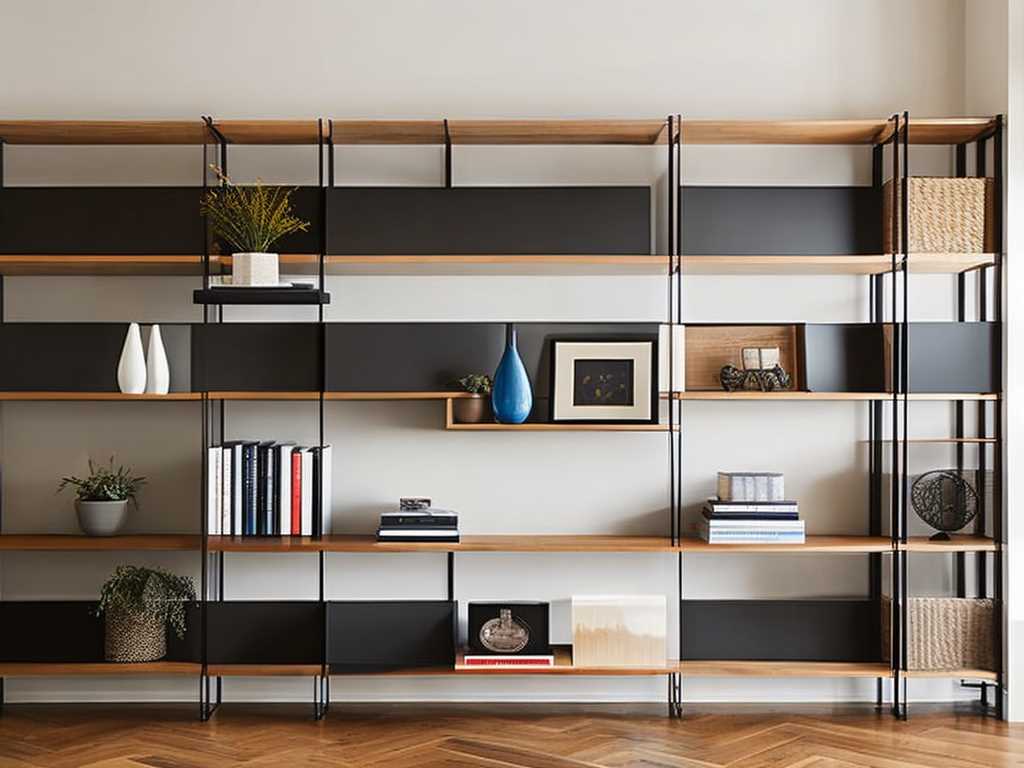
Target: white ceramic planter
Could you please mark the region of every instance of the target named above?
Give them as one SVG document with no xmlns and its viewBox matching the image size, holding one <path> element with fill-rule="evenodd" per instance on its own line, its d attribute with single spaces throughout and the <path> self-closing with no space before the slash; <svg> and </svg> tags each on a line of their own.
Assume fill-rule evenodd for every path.
<svg viewBox="0 0 1024 768">
<path fill-rule="evenodd" d="M 232 254 L 232 285 L 257 287 L 262 286 L 277 286 L 279 282 L 279 259 L 277 253 L 269 253 L 248 252 Z"/>
<path fill-rule="evenodd" d="M 86 501 L 79 499 L 76 503 L 79 525 L 81 529 L 86 535 L 99 537 L 116 535 L 123 527 L 127 520 L 128 514 L 128 501 Z"/>
</svg>

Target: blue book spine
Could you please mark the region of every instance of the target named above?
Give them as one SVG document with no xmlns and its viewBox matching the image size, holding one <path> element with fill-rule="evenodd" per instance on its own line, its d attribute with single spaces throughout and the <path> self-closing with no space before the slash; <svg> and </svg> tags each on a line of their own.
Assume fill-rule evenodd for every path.
<svg viewBox="0 0 1024 768">
<path fill-rule="evenodd" d="M 256 444 L 248 444 L 243 447 L 243 498 L 244 506 L 243 510 L 244 518 L 243 535 L 256 535 L 257 527 L 257 463 L 256 458 L 257 448 Z"/>
</svg>

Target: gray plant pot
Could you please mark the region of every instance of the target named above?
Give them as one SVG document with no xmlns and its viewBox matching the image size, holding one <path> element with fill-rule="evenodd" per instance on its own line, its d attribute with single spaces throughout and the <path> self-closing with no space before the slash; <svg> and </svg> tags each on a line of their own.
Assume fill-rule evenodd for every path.
<svg viewBox="0 0 1024 768">
<path fill-rule="evenodd" d="M 453 399 L 453 416 L 456 423 L 480 423 L 493 420 L 490 407 L 489 399 L 479 394 L 474 394 L 468 397 Z"/>
<path fill-rule="evenodd" d="M 92 501 L 76 500 L 76 505 L 79 525 L 84 534 L 91 536 L 112 536 L 117 534 L 125 524 L 128 514 L 128 501 Z"/>
</svg>

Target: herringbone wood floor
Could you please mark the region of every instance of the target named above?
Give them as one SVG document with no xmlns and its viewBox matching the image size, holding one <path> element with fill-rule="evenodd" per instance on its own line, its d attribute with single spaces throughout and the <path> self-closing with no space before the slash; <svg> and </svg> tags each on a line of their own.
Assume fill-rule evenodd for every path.
<svg viewBox="0 0 1024 768">
<path fill-rule="evenodd" d="M 927 766 L 975 768 L 1024 764 L 1024 728 L 982 717 L 967 709 L 915 707 L 909 722 L 900 722 L 867 708 L 754 707 L 689 708 L 683 721 L 670 721 L 659 711 L 625 707 L 424 706 L 420 705 L 344 706 L 337 704 L 324 722 L 313 722 L 306 707 L 224 705 L 210 723 L 197 723 L 194 708 L 157 706 L 9 706 L 0 717 L 0 768 L 59 766 L 70 768 L 195 768 L 234 766 L 374 766 L 382 768 L 701 768 L 833 768 Z"/>
</svg>

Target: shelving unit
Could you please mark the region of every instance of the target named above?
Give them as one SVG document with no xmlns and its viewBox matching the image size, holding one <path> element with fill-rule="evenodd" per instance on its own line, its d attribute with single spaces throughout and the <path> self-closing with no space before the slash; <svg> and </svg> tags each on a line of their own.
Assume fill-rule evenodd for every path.
<svg viewBox="0 0 1024 768">
<path fill-rule="evenodd" d="M 983 702 L 994 684 L 997 708 L 1002 705 L 1001 672 L 985 670 L 910 671 L 907 661 L 907 564 L 910 553 L 953 557 L 959 593 L 964 596 L 966 557 L 974 558 L 978 584 L 987 584 L 990 564 L 1000 601 L 1003 510 L 989 505 L 976 530 L 944 542 L 907 535 L 907 448 L 914 443 L 949 444 L 963 467 L 963 446 L 976 445 L 995 473 L 1002 473 L 1000 391 L 920 392 L 910 380 L 909 342 L 889 348 L 889 369 L 899 373 L 896 386 L 834 391 L 730 392 L 686 387 L 669 377 L 660 424 L 552 424 L 541 409 L 524 425 L 464 424 L 454 421 L 453 401 L 465 394 L 448 390 L 426 371 L 419 380 L 397 380 L 385 370 L 333 365 L 366 351 L 393 327 L 325 321 L 326 275 L 648 275 L 665 277 L 669 300 L 665 323 L 632 324 L 628 330 L 652 336 L 660 325 L 683 326 L 682 282 L 692 276 L 845 275 L 868 278 L 871 326 L 897 325 L 910 340 L 908 274 L 954 274 L 958 282 L 958 322 L 965 322 L 966 276 L 993 273 L 995 289 L 981 291 L 978 320 L 1001 325 L 1002 242 L 994 253 L 910 253 L 905 242 L 892 254 L 881 247 L 881 194 L 886 151 L 892 162 L 890 176 L 906 188 L 910 146 L 954 144 L 958 175 L 966 175 L 968 144 L 976 147 L 975 173 L 984 175 L 990 145 L 1001 222 L 1002 118 L 910 119 L 905 113 L 888 119 L 803 121 L 623 120 L 390 120 L 0 121 L 0 154 L 6 145 L 191 145 L 226 169 L 232 145 L 300 146 L 316 150 L 319 183 L 296 191 L 298 212 L 313 222 L 310 233 L 282 244 L 282 272 L 315 276 L 315 291 L 291 298 L 316 310 L 316 322 L 291 324 L 287 340 L 258 336 L 275 324 L 224 324 L 224 304 L 285 303 L 269 295 L 233 297 L 211 279 L 230 271 L 231 257 L 217 253 L 193 213 L 201 187 L 166 190 L 163 233 L 128 231 L 123 242 L 82 243 L 83 253 L 62 245 L 54 225 L 38 243 L 19 230 L 0 243 L 0 292 L 4 275 L 125 275 L 202 277 L 194 300 L 202 305 L 203 323 L 188 328 L 193 364 L 191 387 L 165 396 L 129 395 L 68 381 L 48 392 L 48 381 L 0 391 L 0 401 L 198 403 L 205 447 L 226 436 L 226 403 L 303 401 L 318 404 L 318 445 L 325 445 L 324 407 L 329 402 L 428 401 L 444 408 L 443 429 L 462 432 L 657 432 L 669 438 L 669 518 L 664 535 L 464 535 L 459 543 L 380 543 L 373 535 L 239 538 L 209 535 L 205 508 L 198 509 L 198 532 L 94 538 L 73 535 L 11 534 L 0 535 L 0 552 L 195 551 L 201 556 L 201 598 L 189 617 L 195 644 L 160 663 L 136 665 L 0 659 L 0 675 L 188 675 L 200 680 L 200 716 L 208 719 L 222 700 L 220 678 L 238 676 L 312 676 L 316 717 L 328 712 L 332 675 L 528 675 L 665 676 L 670 714 L 681 717 L 686 677 L 820 677 L 876 679 L 879 707 L 889 680 L 893 713 L 906 717 L 907 678 L 945 677 L 980 680 Z M 892 665 L 867 652 L 855 660 L 696 658 L 680 624 L 679 659 L 645 668 L 573 667 L 570 648 L 557 647 L 555 668 L 542 670 L 464 668 L 454 637 L 446 659 L 351 667 L 331 641 L 330 616 L 346 607 L 325 598 L 325 556 L 331 553 L 419 553 L 446 554 L 446 600 L 404 603 L 411 608 L 451 613 L 455 604 L 455 557 L 461 553 L 643 553 L 677 559 L 679 616 L 689 604 L 682 579 L 683 556 L 817 554 L 867 557 L 870 593 L 850 607 L 822 600 L 823 617 L 869 617 L 883 595 L 882 557 L 892 562 L 893 628 Z M 862 534 L 809 536 L 802 545 L 712 545 L 684 535 L 684 410 L 710 402 L 848 402 L 867 411 L 870 432 L 869 507 Z M 588 188 L 458 188 L 451 172 L 454 148 L 470 145 L 629 145 L 649 147 L 667 157 L 663 253 L 656 253 L 650 237 L 650 188 Z M 873 184 L 866 188 L 766 188 L 766 192 L 686 186 L 681 157 L 684 145 L 859 145 L 872 151 Z M 291 603 L 257 602 L 242 606 L 224 599 L 225 553 L 307 553 L 318 557 L 318 600 Z M 348 188 L 335 186 L 335 147 L 347 145 L 425 145 L 443 148 L 443 184 L 437 188 Z M 423 361 L 452 347 L 475 349 L 479 357 L 443 361 L 450 367 L 486 370 L 503 335 L 502 323 L 409 324 L 403 332 L 422 331 Z M 248 627 L 293 625 L 300 642 L 281 658 L 243 659 L 224 647 L 218 629 L 235 610 Z M 426 205 L 436 221 L 454 222 L 465 242 L 445 230 L 338 228 L 339 213 L 364 204 L 374 211 Z M 216 364 L 217 350 L 239 343 L 239 331 L 290 351 L 298 369 L 290 379 L 258 363 L 234 376 Z M 751 240 L 718 241 L 699 226 L 703 215 L 721 210 L 715 194 L 735 204 L 734 217 L 770 208 L 784 232 L 767 221 Z M 910 402 L 949 402 L 958 415 L 955 436 L 909 438 Z M 540 351 L 549 336 L 574 324 L 522 324 Z M 791 217 L 809 203 L 824 216 L 821 230 L 796 226 Z M 37 203 L 1 186 L 0 196 L 28 214 Z M 885 499 L 882 481 L 886 445 L 896 481 Z M 964 410 L 977 408 L 978 435 L 965 434 Z M 502 231 L 496 212 L 530 223 Z M 779 610 L 806 610 L 803 601 L 780 601 Z M 906 234 L 906 205 L 884 213 L 901 219 Z M 476 225 L 464 206 L 478 206 L 483 222 Z M 534 385 L 545 394 L 538 370 L 532 370 Z M 604 331 L 628 324 L 588 324 Z M 361 226 L 373 216 L 354 216 Z"/>
</svg>

